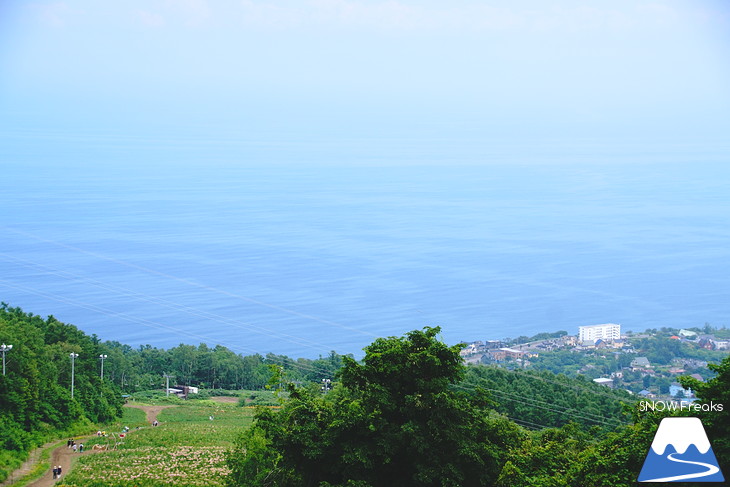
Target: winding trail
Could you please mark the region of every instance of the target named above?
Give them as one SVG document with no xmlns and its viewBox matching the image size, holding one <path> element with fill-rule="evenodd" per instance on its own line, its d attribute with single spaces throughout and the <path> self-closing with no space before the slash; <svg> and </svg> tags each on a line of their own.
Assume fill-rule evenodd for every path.
<svg viewBox="0 0 730 487">
<path fill-rule="evenodd" d="M 74 453 L 72 449 L 68 448 L 64 440 L 61 445 L 53 449 L 51 455 L 51 465 L 56 466 L 60 465 L 62 469 L 62 478 L 70 472 L 76 458 L 86 455 L 97 453 L 104 450 L 95 450 L 89 449 L 83 452 L 78 452 Z M 18 469 L 13 472 L 5 482 L 0 483 L 0 487 L 11 486 L 15 480 L 19 480 L 33 469 L 32 468 L 39 462 L 40 456 L 43 450 L 59 442 L 58 440 L 38 448 L 31 453 L 29 459 Z M 143 410 L 146 414 L 146 420 L 150 425 L 156 420 L 159 413 L 164 409 L 177 406 L 172 405 L 158 406 L 142 406 L 126 404 L 125 407 L 130 407 Z M 53 479 L 52 466 L 41 477 L 32 483 L 27 484 L 27 487 L 51 487 L 59 481 L 59 479 Z M 97 435 L 89 435 L 87 436 L 74 438 L 77 443 L 84 443 L 89 439 Z"/>
</svg>

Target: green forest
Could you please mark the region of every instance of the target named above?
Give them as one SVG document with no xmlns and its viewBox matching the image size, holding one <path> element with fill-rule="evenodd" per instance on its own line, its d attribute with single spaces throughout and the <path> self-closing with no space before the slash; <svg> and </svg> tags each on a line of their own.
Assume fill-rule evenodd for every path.
<svg viewBox="0 0 730 487">
<path fill-rule="evenodd" d="M 0 341 L 13 346 L 5 355 L 5 374 L 0 377 L 0 481 L 25 458 L 28 450 L 50 439 L 90 429 L 93 424 L 108 422 L 121 414 L 123 402 L 121 389 L 111 381 L 101 381 L 98 356 L 104 351 L 96 338 L 88 336 L 73 326 L 64 324 L 51 317 L 45 319 L 7 306 L 4 302 L 0 308 Z M 71 354 L 79 354 L 74 360 L 74 394 L 71 398 Z"/>
<path fill-rule="evenodd" d="M 200 399 L 215 394 L 240 395 L 242 390 L 276 391 L 279 407 L 259 407 L 252 426 L 240 432 L 235 446 L 227 453 L 230 486 L 352 487 L 409 486 L 633 486 L 658 424 L 668 412 L 640 412 L 634 395 L 596 385 L 585 376 L 570 377 L 545 370 L 509 370 L 492 366 L 464 365 L 459 353 L 462 344 L 446 345 L 439 338 L 441 329 L 427 327 L 399 337 L 379 338 L 367 347 L 362 361 L 335 353 L 313 360 L 273 355 L 238 355 L 222 346 L 180 345 L 167 350 L 146 346 L 135 348 L 115 342 L 104 342 L 52 317 L 43 318 L 3 304 L 0 308 L 0 341 L 14 346 L 6 354 L 6 374 L 0 377 L 0 481 L 18 466 L 32 448 L 52 439 L 79 432 L 88 432 L 120 416 L 125 395 L 140 396 L 164 388 L 163 373 L 173 377 L 176 384 L 201 387 Z M 709 367 L 716 376 L 705 383 L 683 376 L 682 384 L 693 389 L 702 403 L 730 403 L 730 359 Z M 730 459 L 730 419 L 727 410 L 700 413 L 721 467 Z M 73 363 L 74 394 L 71 398 L 71 354 L 78 354 Z"/>
<path fill-rule="evenodd" d="M 345 357 L 338 386 L 324 396 L 315 388 L 287 386 L 289 395 L 278 412 L 261 408 L 252 427 L 243 434 L 229 456 L 231 486 L 341 487 L 412 486 L 577 486 L 634 486 L 659 421 L 669 413 L 641 412 L 634 402 L 621 402 L 621 393 L 615 394 L 585 380 L 575 381 L 548 373 L 524 373 L 484 367 L 468 368 L 461 363 L 458 345 L 449 347 L 437 339 L 439 328 L 427 328 L 399 337 L 379 339 L 365 349 L 366 355 L 361 362 Z M 727 401 L 730 382 L 730 359 L 712 368 L 718 375 L 705 384 L 691 379 L 682 380 L 697 391 L 702 403 Z M 721 466 L 728 463 L 728 410 L 701 414 Z"/>
</svg>

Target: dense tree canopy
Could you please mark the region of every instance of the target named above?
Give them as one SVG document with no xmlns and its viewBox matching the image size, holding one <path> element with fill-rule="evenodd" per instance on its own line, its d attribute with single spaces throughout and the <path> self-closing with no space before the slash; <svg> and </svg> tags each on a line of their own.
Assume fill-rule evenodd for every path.
<svg viewBox="0 0 730 487">
<path fill-rule="evenodd" d="M 223 346 L 183 345 L 166 350 L 146 345 L 135 348 L 116 342 L 104 342 L 50 316 L 45 319 L 2 304 L 0 311 L 0 341 L 14 345 L 7 355 L 7 374 L 0 377 L 0 481 L 7 474 L 3 467 L 16 464 L 23 453 L 49 436 L 72 428 L 112 420 L 121 413 L 122 393 L 161 388 L 162 373 L 174 374 L 177 383 L 228 389 L 261 389 L 267 384 L 283 385 L 282 408 L 258 410 L 254 426 L 244 433 L 229 454 L 230 485 L 297 487 L 462 486 L 633 486 L 659 421 L 669 413 L 639 413 L 630 395 L 598 386 L 585 376 L 570 377 L 545 371 L 528 371 L 463 365 L 458 346 L 447 346 L 438 339 L 439 328 L 424 328 L 399 337 L 379 338 L 366 348 L 362 362 L 333 353 L 315 360 L 291 358 L 272 354 L 241 356 Z M 685 376 L 681 384 L 694 390 L 704 405 L 724 405 L 707 411 L 672 413 L 701 416 L 721 467 L 726 469 L 730 458 L 730 357 L 709 367 L 717 375 L 705 383 Z M 664 338 L 645 342 L 660 351 L 703 354 Z M 606 355 L 603 373 L 624 366 L 622 356 Z M 70 353 L 79 354 L 75 362 L 75 393 L 72 400 Z M 652 379 L 660 391 L 669 387 L 666 376 Z M 107 355 L 103 382 L 99 373 L 99 354 Z M 559 351 L 543 358 L 543 366 L 560 357 Z M 332 379 L 333 389 L 321 389 L 322 379 Z M 566 361 L 578 355 L 566 352 Z M 577 361 L 570 367 L 585 367 Z"/>
<path fill-rule="evenodd" d="M 4 302 L 0 308 L 0 337 L 4 343 L 14 345 L 6 355 L 6 375 L 0 375 L 0 452 L 4 455 L 22 456 L 27 449 L 40 443 L 46 434 L 65 429 L 75 424 L 86 422 L 103 422 L 113 419 L 121 413 L 122 399 L 120 390 L 110 381 L 101 382 L 98 357 L 101 351 L 98 340 L 86 335 L 75 327 L 61 323 L 51 316 L 46 319 L 9 307 Z M 71 397 L 71 353 L 79 354 L 74 363 L 74 398 Z M 12 464 L 9 458 L 3 458 L 1 464 Z"/>
<path fill-rule="evenodd" d="M 259 412 L 254 427 L 242 437 L 228 459 L 232 470 L 231 485 L 326 486 L 479 486 L 492 484 L 506 459 L 509 445 L 518 443 L 524 433 L 513 423 L 492 411 L 483 395 L 464 393 L 453 386 L 463 378 L 465 369 L 460 358 L 458 346 L 449 347 L 437 339 L 439 328 L 427 328 L 422 331 L 414 331 L 401 338 L 378 339 L 365 349 L 366 354 L 361 364 L 346 357 L 339 387 L 325 396 L 316 390 L 290 386 L 290 397 L 279 411 L 263 410 Z"/>
<path fill-rule="evenodd" d="M 728 448 L 730 444 L 730 417 L 725 405 L 730 404 L 730 356 L 717 365 L 710 366 L 719 374 L 705 384 L 687 376 L 681 380 L 684 387 L 692 387 L 700 399 L 699 405 L 723 405 L 722 409 L 708 407 L 700 411 L 686 410 L 644 411 L 638 406 L 631 409 L 633 423 L 592 439 L 571 424 L 557 430 L 546 429 L 532 434 L 529 439 L 513 452 L 502 471 L 497 485 L 507 487 L 583 487 L 587 485 L 602 487 L 627 487 L 635 485 L 642 466 L 661 419 L 670 415 L 696 416 L 701 418 L 719 464 L 727 479 L 730 457 Z M 683 483 L 682 485 L 708 485 L 704 483 Z"/>
<path fill-rule="evenodd" d="M 488 392 L 493 399 L 495 409 L 521 424 L 530 427 L 559 427 L 568 423 L 575 423 L 585 429 L 613 430 L 628 423 L 629 419 L 624 413 L 624 405 L 636 403 L 636 399 L 623 390 L 614 390 L 596 384 L 582 376 L 571 378 L 545 371 L 512 371 L 492 366 L 469 366 L 463 386 L 469 388 L 480 388 Z"/>
<path fill-rule="evenodd" d="M 296 487 L 336 487 L 420 486 L 581 487 L 588 485 L 617 487 L 634 485 L 661 418 L 691 412 L 642 412 L 626 393 L 598 387 L 589 380 L 569 378 L 545 372 L 510 371 L 489 367 L 463 367 L 457 353 L 458 347 L 448 347 L 436 339 L 438 329 L 427 328 L 399 338 L 379 339 L 365 349 L 366 355 L 361 364 L 346 358 L 338 386 L 326 396 L 317 389 L 289 387 L 290 397 L 279 411 L 261 410 L 253 427 L 244 434 L 229 455 L 230 485 Z M 730 404 L 730 359 L 725 359 L 721 365 L 712 367 L 719 375 L 706 384 L 689 381 L 704 404 L 714 401 Z M 727 465 L 728 415 L 711 412 L 702 417 L 721 466 Z M 494 411 L 504 412 L 521 425 L 538 430 L 528 431 Z"/>
<path fill-rule="evenodd" d="M 192 385 L 208 389 L 251 390 L 263 389 L 271 378 L 271 365 L 282 367 L 291 379 L 301 381 L 319 381 L 323 378 L 332 378 L 342 364 L 342 357 L 332 351 L 328 356 L 312 360 L 303 358 L 296 359 L 276 354 L 241 356 L 221 344 L 211 348 L 204 343 L 197 346 L 182 344 L 167 350 L 145 345 L 135 348 L 116 342 L 105 342 L 100 346 L 109 356 L 104 373 L 126 393 L 157 388 L 164 384 L 162 377 L 164 373 L 174 377 L 175 384 Z"/>
</svg>

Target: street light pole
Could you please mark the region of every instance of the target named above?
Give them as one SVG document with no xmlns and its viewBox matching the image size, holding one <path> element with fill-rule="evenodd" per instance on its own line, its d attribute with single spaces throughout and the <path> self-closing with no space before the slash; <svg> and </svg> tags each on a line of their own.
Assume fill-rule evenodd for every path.
<svg viewBox="0 0 730 487">
<path fill-rule="evenodd" d="M 73 400 L 74 396 L 74 383 L 75 363 L 75 359 L 80 355 L 76 353 L 71 352 L 70 355 L 72 367 L 71 378 L 71 397 Z"/>
<path fill-rule="evenodd" d="M 10 350 L 12 349 L 13 345 L 7 345 L 3 343 L 0 347 L 0 349 L 2 352 L 2 357 L 3 375 L 6 375 L 6 370 L 5 353 Z"/>
<path fill-rule="evenodd" d="M 100 354 L 99 357 L 101 360 L 101 366 L 100 379 L 102 387 L 101 394 L 103 397 L 103 388 L 104 368 L 104 360 L 109 356 L 105 354 Z"/>
<path fill-rule="evenodd" d="M 164 375 L 163 373 L 163 377 L 165 377 L 166 381 L 166 397 L 170 396 L 169 395 L 169 380 L 171 377 L 171 376 L 165 373 Z"/>
<path fill-rule="evenodd" d="M 109 356 L 105 354 L 100 354 L 99 357 L 101 360 L 101 367 L 100 378 L 103 383 L 104 373 L 104 360 Z"/>
</svg>

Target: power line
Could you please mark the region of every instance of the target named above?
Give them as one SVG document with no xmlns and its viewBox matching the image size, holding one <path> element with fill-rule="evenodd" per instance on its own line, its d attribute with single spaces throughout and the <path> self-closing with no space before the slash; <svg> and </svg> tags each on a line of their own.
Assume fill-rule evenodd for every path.
<svg viewBox="0 0 730 487">
<path fill-rule="evenodd" d="M 41 237 L 31 233 L 8 227 L 0 227 L 7 231 L 31 238 L 63 248 L 118 264 L 127 267 L 139 270 L 149 274 L 155 275 L 191 286 L 230 297 L 242 300 L 247 302 L 279 311 L 284 313 L 340 328 L 359 334 L 373 337 L 377 337 L 378 335 L 333 321 L 324 319 L 311 315 L 299 312 L 295 310 L 238 294 L 232 293 L 227 291 L 162 272 L 143 266 L 89 251 L 84 249 Z"/>
<path fill-rule="evenodd" d="M 508 393 L 494 389 L 486 389 L 496 393 L 505 399 L 526 404 L 532 403 L 531 406 L 547 410 L 561 414 L 563 414 L 593 422 L 602 423 L 608 425 L 615 426 L 629 423 L 620 420 L 608 418 L 590 413 L 584 412 L 568 407 L 563 407 L 521 396 Z"/>
<path fill-rule="evenodd" d="M 508 419 L 522 426 L 523 426 L 536 430 L 547 429 L 552 427 L 535 423 L 528 421 L 507 416 Z"/>
<path fill-rule="evenodd" d="M 533 369 L 530 371 L 511 371 L 514 373 L 519 373 L 523 377 L 539 380 L 543 382 L 549 383 L 572 389 L 579 392 L 589 392 L 593 395 L 600 395 L 615 400 L 620 399 L 614 394 L 612 394 L 603 390 L 604 386 L 600 386 L 601 388 L 597 390 L 591 390 L 590 387 L 596 384 L 589 384 L 589 383 L 582 385 L 573 380 L 572 384 L 565 383 L 545 378 L 535 373 L 539 369 Z M 477 365 L 476 367 L 494 368 L 493 366 Z M 495 367 L 500 370 L 505 370 L 497 367 Z"/>
<path fill-rule="evenodd" d="M 82 276 L 71 272 L 58 269 L 28 260 L 15 257 L 0 253 L 0 257 L 14 261 L 18 264 L 29 268 L 33 266 L 43 269 L 45 273 L 66 279 L 89 283 L 96 287 L 110 291 L 125 297 L 130 297 L 142 301 L 155 304 L 220 323 L 234 326 L 268 336 L 272 338 L 280 339 L 322 352 L 319 344 L 315 342 L 284 333 L 274 332 L 252 324 L 239 321 L 216 314 L 177 303 L 166 299 L 149 296 L 121 287 L 107 284 L 100 281 Z"/>
<path fill-rule="evenodd" d="M 469 387 L 475 388 L 480 388 L 487 391 L 495 392 L 503 396 L 512 396 L 505 399 L 521 402 L 524 404 L 529 404 L 538 403 L 562 409 L 564 411 L 557 411 L 553 409 L 556 412 L 571 414 L 576 415 L 580 413 L 584 419 L 592 419 L 590 418 L 585 418 L 585 415 L 590 416 L 597 420 L 604 422 L 606 417 L 591 413 L 579 411 L 572 408 L 559 406 L 543 401 L 492 388 L 487 388 L 479 386 L 466 385 L 461 387 L 466 390 Z M 628 424 L 619 420 L 608 420 L 624 424 Z"/>
<path fill-rule="evenodd" d="M 206 341 L 213 341 L 208 337 L 188 332 L 150 321 L 129 316 L 123 313 L 113 312 L 97 306 L 39 291 L 23 286 L 15 285 L 4 280 L 0 280 L 0 285 L 12 288 L 87 309 L 128 321 L 142 324 L 154 328 L 169 329 L 188 336 Z M 492 388 L 481 388 L 487 391 L 495 393 L 504 399 L 521 403 L 530 407 L 551 411 L 563 415 L 567 414 L 575 418 L 583 419 L 587 421 L 615 426 L 626 423 L 616 420 L 610 421 L 589 413 L 578 414 L 576 410 L 568 408 L 555 409 L 560 407 L 541 401 Z M 315 367 L 292 361 L 288 364 L 303 371 L 318 372 Z M 456 384 L 456 388 L 469 391 L 479 388 L 479 386 Z M 280 361 L 281 365 L 287 365 L 286 362 Z M 522 422 L 530 423 L 524 420 L 517 420 Z"/>
<path fill-rule="evenodd" d="M 126 321 L 141 324 L 145 326 L 171 331 L 206 342 L 215 343 L 215 341 L 210 337 L 189 332 L 148 320 L 135 317 L 105 309 L 97 306 L 49 293 L 38 291 L 34 289 L 14 284 L 4 280 L 0 279 L 0 285 L 25 292 L 34 294 L 42 297 L 110 316 Z M 313 366 L 302 364 L 296 361 L 286 362 L 278 358 L 272 358 L 250 348 L 234 346 L 228 348 L 233 351 L 247 350 L 263 357 L 268 361 L 290 366 L 308 372 L 319 372 L 319 370 Z"/>
<path fill-rule="evenodd" d="M 495 393 L 499 396 L 506 400 L 520 403 L 526 406 L 551 411 L 563 415 L 569 415 L 572 417 L 583 419 L 590 422 L 601 423 L 611 426 L 616 426 L 629 423 L 618 420 L 611 419 L 589 413 L 583 412 L 570 408 L 566 408 L 542 401 L 507 392 L 497 389 L 469 385 L 457 384 L 456 388 L 468 391 L 473 391 L 479 388 L 483 390 Z"/>
</svg>

